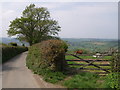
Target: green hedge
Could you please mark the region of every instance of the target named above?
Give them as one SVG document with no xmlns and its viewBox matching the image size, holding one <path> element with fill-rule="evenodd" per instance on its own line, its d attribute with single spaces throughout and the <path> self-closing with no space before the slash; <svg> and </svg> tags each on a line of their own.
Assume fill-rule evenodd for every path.
<svg viewBox="0 0 120 90">
<path fill-rule="evenodd" d="M 0 48 L 2 48 L 2 63 L 3 63 L 15 56 L 16 56 L 16 55 L 28 50 L 28 48 L 27 47 L 17 46 L 12 46 L 6 45 L 2 45 Z"/>
<path fill-rule="evenodd" d="M 67 65 L 67 63 L 65 59 L 65 53 L 67 50 L 67 44 L 61 40 L 46 40 L 48 41 L 44 41 L 40 43 L 34 45 L 29 48 L 29 52 L 27 58 L 27 64 L 26 64 L 28 67 L 33 69 L 34 68 L 41 68 L 45 69 L 46 68 L 52 70 L 58 71 L 62 71 L 65 70 L 65 69 Z"/>
<path fill-rule="evenodd" d="M 46 40 L 48 41 L 44 41 L 40 43 L 34 45 L 30 47 L 29 48 L 28 57 L 27 55 L 26 64 L 29 69 L 30 69 L 36 74 L 42 75 L 44 80 L 48 82 L 55 83 L 64 79 L 66 75 L 62 72 L 66 70 L 64 69 L 67 68 L 67 63 L 65 59 L 65 53 L 67 50 L 67 44 L 64 42 L 60 40 Z"/>
</svg>

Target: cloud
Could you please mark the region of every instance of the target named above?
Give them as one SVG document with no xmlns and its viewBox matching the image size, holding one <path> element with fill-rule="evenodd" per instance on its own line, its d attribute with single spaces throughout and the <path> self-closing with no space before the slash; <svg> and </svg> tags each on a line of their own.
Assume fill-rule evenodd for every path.
<svg viewBox="0 0 120 90">
<path fill-rule="evenodd" d="M 1 24 L 2 28 L 2 33 L 3 31 L 2 35 L 5 37 L 9 36 L 7 35 L 7 31 L 5 30 L 8 30 L 10 23 L 10 21 L 14 20 L 16 18 L 21 16 L 22 12 L 25 8 L 27 6 L 31 4 L 32 3 L 33 3 L 37 6 L 35 7 L 47 7 L 49 11 L 51 11 L 62 6 L 64 5 L 61 5 L 65 3 L 60 3 L 60 4 L 53 2 L 55 3 L 51 3 L 45 2 L 46 3 L 40 2 L 3 2 L 5 3 L 0 3 L 2 7 L 1 6 L 2 9 L 0 13 L 0 14 L 2 17 L 0 20 L 1 22 L 2 20 L 2 26 Z"/>
<path fill-rule="evenodd" d="M 118 27 L 117 23 L 118 21 L 117 6 L 114 7 L 110 6 L 104 5 L 104 7 L 100 6 L 99 7 L 93 6 L 78 6 L 75 8 L 69 11 L 70 10 L 66 11 L 60 11 L 53 14 L 51 15 L 54 17 L 58 20 L 62 28 L 62 30 L 60 34 L 61 37 L 73 37 L 77 38 L 80 37 L 78 38 L 85 37 L 83 38 L 87 37 L 94 38 L 94 37 L 99 38 L 117 38 L 118 36 L 118 31 L 117 27 Z"/>
<path fill-rule="evenodd" d="M 119 2 L 119 0 L 34 0 L 34 2 Z M 33 2 L 33 0 L 19 0 L 15 1 L 17 0 L 12 0 L 12 2 Z M 11 0 L 1 0 L 0 2 L 11 2 Z"/>
<path fill-rule="evenodd" d="M 2 11 L 1 2 L 0 5 L 0 37 L 2 37 Z"/>
<path fill-rule="evenodd" d="M 58 21 L 61 27 L 61 31 L 59 34 L 60 37 L 74 37 L 79 38 L 83 37 L 90 38 L 94 37 L 103 38 L 117 38 L 118 31 L 117 28 L 118 13 L 117 12 L 117 3 L 82 3 L 84 2 L 80 3 L 70 2 L 71 3 L 63 2 L 32 2 L 38 7 L 47 7 L 51 14 L 51 17 Z M 7 30 L 11 20 L 13 20 L 17 17 L 20 17 L 21 13 L 25 8 L 27 6 L 32 3 L 30 2 L 23 2 L 19 3 L 3 3 L 2 6 L 2 13 L 3 29 L 3 36 L 7 36 L 6 31 Z"/>
</svg>

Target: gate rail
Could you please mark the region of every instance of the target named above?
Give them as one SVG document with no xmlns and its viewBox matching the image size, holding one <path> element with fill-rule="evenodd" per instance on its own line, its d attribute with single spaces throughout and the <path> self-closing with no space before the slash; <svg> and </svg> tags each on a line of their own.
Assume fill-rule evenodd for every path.
<svg viewBox="0 0 120 90">
<path fill-rule="evenodd" d="M 83 66 L 78 69 L 83 70 L 102 70 L 106 72 L 100 72 L 103 73 L 110 73 L 110 70 L 109 72 L 110 69 L 106 69 L 102 67 L 99 66 L 110 66 L 110 64 L 92 64 L 95 62 L 101 62 L 105 61 L 109 62 L 111 60 L 91 60 L 93 59 L 87 60 L 83 59 L 76 55 L 72 54 L 67 54 L 65 55 L 70 55 L 77 58 L 78 59 L 67 60 L 65 61 L 70 61 L 68 62 L 72 61 L 76 62 L 77 60 L 77 62 L 80 61 L 86 62 L 88 64 L 67 64 L 70 65 Z M 97 68 L 84 68 L 87 66 L 93 66 Z M 98 71 L 97 73 L 99 73 Z"/>
</svg>

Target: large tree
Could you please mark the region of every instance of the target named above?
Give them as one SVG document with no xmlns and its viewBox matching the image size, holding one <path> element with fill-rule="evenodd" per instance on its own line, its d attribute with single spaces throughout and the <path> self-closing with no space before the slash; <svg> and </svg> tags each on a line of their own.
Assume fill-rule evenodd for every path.
<svg viewBox="0 0 120 90">
<path fill-rule="evenodd" d="M 20 18 L 16 18 L 16 19 L 10 22 L 9 31 L 8 29 L 8 34 L 9 36 L 13 36 L 17 35 L 17 37 L 19 40 L 23 40 L 28 42 L 31 45 L 35 43 L 41 42 L 42 41 L 59 33 L 57 32 L 60 31 L 60 26 L 59 26 L 57 21 L 52 19 L 50 16 L 50 14 L 48 10 L 47 9 L 47 8 L 42 7 L 38 8 L 40 7 L 35 7 L 35 5 L 34 4 L 30 4 L 30 5 L 26 7 L 24 11 L 22 12 L 22 16 Z"/>
</svg>

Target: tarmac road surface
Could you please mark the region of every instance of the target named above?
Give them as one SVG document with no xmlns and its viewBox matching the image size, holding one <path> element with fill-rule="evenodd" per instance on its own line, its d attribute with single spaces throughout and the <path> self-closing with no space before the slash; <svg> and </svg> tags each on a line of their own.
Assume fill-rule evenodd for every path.
<svg viewBox="0 0 120 90">
<path fill-rule="evenodd" d="M 39 85 L 34 77 L 34 76 L 30 70 L 26 67 L 26 60 L 27 52 L 25 52 L 23 53 L 18 55 L 4 64 L 2 66 L 2 88 L 40 88 L 40 85 Z"/>
<path fill-rule="evenodd" d="M 16 56 L 2 65 L 2 88 L 38 88 L 42 90 L 42 88 L 49 88 L 47 89 L 51 88 L 51 90 L 54 88 L 65 90 L 66 90 L 68 89 L 64 89 L 66 88 L 60 85 L 52 84 L 44 81 L 41 76 L 34 74 L 26 67 L 26 61 L 27 53 L 29 52 L 23 52 L 23 53 Z M 0 78 L 1 80 L 1 76 Z"/>
</svg>

